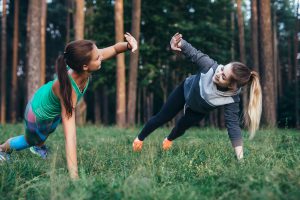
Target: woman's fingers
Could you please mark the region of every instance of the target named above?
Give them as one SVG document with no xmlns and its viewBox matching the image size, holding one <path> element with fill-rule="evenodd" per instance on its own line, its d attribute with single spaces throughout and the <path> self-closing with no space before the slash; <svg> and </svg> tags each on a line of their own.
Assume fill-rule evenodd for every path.
<svg viewBox="0 0 300 200">
<path fill-rule="evenodd" d="M 175 37 L 179 35 L 178 31 L 176 34 L 175 33 L 173 37 Z"/>
<path fill-rule="evenodd" d="M 178 47 L 180 46 L 179 43 L 180 43 L 182 39 L 182 35 L 178 33 L 176 33 L 172 38 L 170 42 L 171 49 L 176 51 L 180 51 L 182 50 Z"/>
<path fill-rule="evenodd" d="M 175 36 L 175 40 L 176 39 L 182 38 L 182 34 L 179 34 Z"/>
<path fill-rule="evenodd" d="M 135 39 L 130 33 L 126 32 L 124 35 L 124 36 L 126 40 L 129 44 L 131 47 L 131 51 L 133 52 L 137 50 L 137 41 Z"/>
<path fill-rule="evenodd" d="M 176 40 L 175 43 L 177 46 L 180 41 L 181 43 L 182 38 L 180 38 Z"/>
</svg>

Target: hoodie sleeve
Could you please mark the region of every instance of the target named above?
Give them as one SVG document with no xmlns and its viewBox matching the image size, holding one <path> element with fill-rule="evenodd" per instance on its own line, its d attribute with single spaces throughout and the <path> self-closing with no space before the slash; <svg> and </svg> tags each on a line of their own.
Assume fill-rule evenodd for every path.
<svg viewBox="0 0 300 200">
<path fill-rule="evenodd" d="M 233 147 L 242 146 L 243 144 L 240 126 L 239 125 L 239 103 L 237 102 L 225 105 L 224 106 L 224 112 L 225 124 L 227 128 L 228 134 L 231 141 Z"/>
<path fill-rule="evenodd" d="M 212 66 L 217 65 L 217 62 L 212 59 L 207 55 L 203 53 L 192 46 L 191 44 L 184 40 L 182 40 L 182 44 L 181 48 L 182 52 L 190 61 L 194 63 L 199 67 L 199 71 L 202 72 L 206 73 Z"/>
</svg>

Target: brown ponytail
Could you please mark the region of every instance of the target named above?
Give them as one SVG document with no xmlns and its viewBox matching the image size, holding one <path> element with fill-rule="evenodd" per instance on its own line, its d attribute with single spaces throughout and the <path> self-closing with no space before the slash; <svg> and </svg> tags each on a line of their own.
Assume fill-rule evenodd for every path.
<svg viewBox="0 0 300 200">
<path fill-rule="evenodd" d="M 62 97 L 64 105 L 66 109 L 66 114 L 68 118 L 72 116 L 73 107 L 72 96 L 71 98 L 72 92 L 72 88 L 67 69 L 67 65 L 73 70 L 78 73 L 83 73 L 83 66 L 88 64 L 91 60 L 91 53 L 96 44 L 92 41 L 88 40 L 78 40 L 69 43 L 65 49 L 64 55 L 59 56 L 56 62 L 56 71 L 58 76 L 58 80 L 60 84 L 60 93 Z"/>
<path fill-rule="evenodd" d="M 66 114 L 68 118 L 72 116 L 72 114 L 73 106 L 71 94 L 72 96 L 72 90 L 70 81 L 68 75 L 68 73 L 65 61 L 64 56 L 60 55 L 57 60 L 56 63 L 56 70 L 58 77 L 58 78 L 60 85 L 60 93 L 62 97 L 64 105 L 66 109 Z"/>
</svg>

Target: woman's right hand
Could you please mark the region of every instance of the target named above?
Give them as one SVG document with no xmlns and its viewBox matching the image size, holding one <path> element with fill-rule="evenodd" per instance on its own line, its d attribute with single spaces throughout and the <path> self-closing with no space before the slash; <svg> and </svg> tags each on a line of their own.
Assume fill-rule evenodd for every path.
<svg viewBox="0 0 300 200">
<path fill-rule="evenodd" d="M 177 32 L 171 39 L 170 44 L 172 50 L 175 51 L 181 51 L 181 46 L 182 34 L 181 34 Z"/>
</svg>

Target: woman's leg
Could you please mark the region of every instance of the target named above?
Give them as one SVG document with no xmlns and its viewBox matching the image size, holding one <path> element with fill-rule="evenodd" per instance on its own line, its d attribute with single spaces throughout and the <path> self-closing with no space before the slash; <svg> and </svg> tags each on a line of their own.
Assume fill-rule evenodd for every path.
<svg viewBox="0 0 300 200">
<path fill-rule="evenodd" d="M 188 108 L 185 113 L 185 115 L 180 118 L 177 122 L 175 126 L 172 130 L 167 139 L 171 141 L 183 135 L 187 129 L 196 124 L 205 117 L 205 114 L 195 112 Z"/>
<path fill-rule="evenodd" d="M 13 150 L 17 150 L 17 151 L 25 149 L 31 146 L 26 140 L 24 135 L 20 135 L 20 136 L 13 137 L 9 139 L 4 143 L 1 145 L 0 146 L 0 151 L 5 152 L 11 152 Z"/>
<path fill-rule="evenodd" d="M 205 114 L 195 112 L 188 108 L 185 113 L 185 115 L 180 118 L 177 122 L 175 126 L 172 130 L 168 137 L 164 139 L 162 147 L 164 150 L 168 150 L 170 149 L 172 145 L 172 141 L 179 137 L 183 135 L 187 129 L 196 124 L 205 117 Z"/>
<path fill-rule="evenodd" d="M 162 107 L 160 111 L 147 122 L 138 136 L 138 140 L 142 141 L 149 135 L 157 128 L 167 122 L 171 120 L 179 111 L 183 109 L 185 103 L 184 92 L 184 81 L 178 86 L 177 86 L 169 96 L 166 102 Z"/>
<path fill-rule="evenodd" d="M 14 137 L 8 139 L 6 142 L 1 145 L 0 146 L 0 151 L 5 152 L 10 152 L 13 150 L 21 150 L 27 148 L 31 146 L 28 141 L 26 136 L 25 135 L 22 135 Z M 31 110 L 31 103 L 29 102 L 26 107 L 24 116 L 25 120 L 25 128 L 27 133 L 27 123 L 28 119 L 32 121 L 36 121 L 35 120 L 34 116 Z"/>
<path fill-rule="evenodd" d="M 58 116 L 53 119 L 54 120 L 40 122 L 36 125 L 38 125 L 33 134 L 29 132 L 28 131 L 28 135 L 32 135 L 29 137 L 32 138 L 32 142 L 34 139 L 35 146 L 32 146 L 30 149 L 31 152 L 43 158 L 45 160 L 48 154 L 49 148 L 44 144 L 46 140 L 51 133 L 55 131 L 61 120 L 61 118 L 62 117 Z"/>
</svg>

